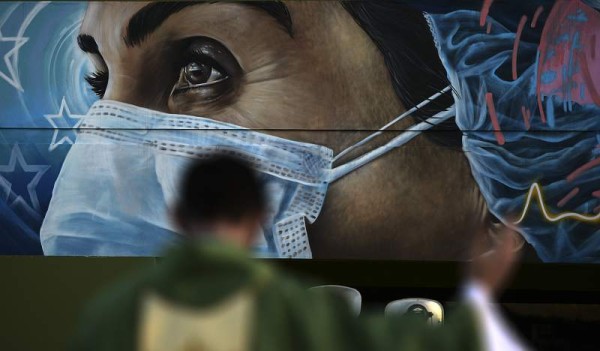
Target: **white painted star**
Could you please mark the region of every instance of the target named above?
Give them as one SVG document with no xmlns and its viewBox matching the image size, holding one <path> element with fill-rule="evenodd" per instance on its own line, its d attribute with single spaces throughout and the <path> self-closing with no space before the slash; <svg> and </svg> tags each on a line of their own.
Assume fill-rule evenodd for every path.
<svg viewBox="0 0 600 351">
<path fill-rule="evenodd" d="M 22 92 L 24 91 L 21 85 L 17 69 L 18 63 L 17 59 L 18 55 L 18 51 L 28 40 L 28 38 L 20 36 L 12 37 L 4 37 L 0 31 L 0 49 L 2 49 L 8 45 L 11 48 L 3 55 L 3 60 L 5 67 L 4 71 L 0 66 L 0 78 L 6 81 L 16 89 Z"/>
<path fill-rule="evenodd" d="M 75 131 L 79 126 L 84 115 L 72 114 L 66 102 L 65 97 L 63 97 L 57 114 L 46 114 L 44 116 L 54 130 L 53 137 L 48 149 L 50 151 L 55 150 L 59 145 L 67 143 L 68 144 L 73 144 L 76 138 Z M 66 135 L 59 136 L 62 132 Z"/>
<path fill-rule="evenodd" d="M 50 167 L 49 165 L 31 165 L 27 163 L 18 144 L 15 144 L 12 149 L 10 158 L 8 164 L 4 165 L 0 165 L 0 190 L 2 190 L 4 200 L 12 207 L 20 205 L 30 212 L 37 214 L 40 209 L 39 201 L 37 195 L 36 188 L 40 180 L 44 174 Z M 26 183 L 27 194 L 18 193 L 12 186 L 18 180 L 26 180 L 27 173 L 35 173 L 30 181 Z M 28 194 L 28 201 L 24 198 Z M 13 182 L 12 184 L 7 177 L 11 179 Z M 17 169 L 17 163 L 19 166 Z"/>
<path fill-rule="evenodd" d="M 0 61 L 0 77 L 19 91 L 24 92 L 18 73 L 18 64 L 19 50 L 30 38 L 23 36 L 26 30 L 43 8 L 49 5 L 50 1 L 40 1 L 24 17 L 17 33 L 13 36 L 4 36 L 0 30 L 0 49 L 1 50 L 8 48 L 5 54 L 2 55 L 3 51 L 0 51 L 0 57 L 3 57 L 4 66 Z M 11 16 L 22 4 L 22 3 L 15 3 L 4 12 L 0 24 L 0 29 L 3 27 L 6 22 Z M 20 18 L 24 15 L 22 11 L 16 12 Z"/>
</svg>

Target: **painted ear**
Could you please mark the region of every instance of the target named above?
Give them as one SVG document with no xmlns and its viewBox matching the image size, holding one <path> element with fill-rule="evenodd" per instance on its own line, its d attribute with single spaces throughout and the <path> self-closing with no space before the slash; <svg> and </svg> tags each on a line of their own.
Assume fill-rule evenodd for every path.
<svg viewBox="0 0 600 351">
<path fill-rule="evenodd" d="M 525 245 L 525 239 L 518 231 L 515 225 L 509 225 L 515 222 L 511 216 L 507 217 L 507 221 L 508 225 L 506 224 L 491 213 L 485 205 L 484 217 L 481 222 L 477 235 L 473 239 L 470 256 L 472 259 L 476 259 L 477 257 L 491 253 L 500 244 L 502 240 L 509 240 L 503 245 L 509 245 L 512 252 L 519 253 Z"/>
<path fill-rule="evenodd" d="M 492 220 L 488 228 L 488 234 L 494 244 L 498 244 L 498 241 L 505 239 L 509 241 L 506 245 L 510 245 L 512 251 L 516 253 L 521 251 L 524 247 L 525 241 L 524 237 L 516 230 L 514 228 L 510 228 L 505 224 L 499 220 L 494 217 L 494 220 Z M 506 234 L 510 237 L 505 238 Z"/>
<path fill-rule="evenodd" d="M 490 293 L 497 294 L 504 288 L 514 269 L 520 255 L 520 252 L 524 245 L 524 238 L 518 233 L 516 229 L 501 222 L 499 222 L 487 227 L 487 241 L 485 235 L 481 235 L 473 241 L 473 253 L 477 255 L 469 264 L 469 278 L 478 282 L 487 288 Z M 484 249 L 487 245 L 487 251 Z"/>
</svg>

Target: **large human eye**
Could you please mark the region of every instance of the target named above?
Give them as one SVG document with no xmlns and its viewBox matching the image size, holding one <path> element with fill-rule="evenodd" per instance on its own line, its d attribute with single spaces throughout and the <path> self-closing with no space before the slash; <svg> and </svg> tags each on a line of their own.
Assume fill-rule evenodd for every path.
<svg viewBox="0 0 600 351">
<path fill-rule="evenodd" d="M 198 60 L 195 60 L 190 62 L 183 68 L 181 73 L 182 83 L 177 89 L 187 89 L 197 87 L 206 86 L 206 85 L 219 83 L 230 78 L 218 65 L 202 62 Z"/>
<path fill-rule="evenodd" d="M 224 45 L 213 39 L 202 37 L 192 37 L 184 40 L 182 44 L 183 48 L 181 58 L 179 61 L 179 77 L 172 91 L 172 98 L 176 101 L 178 98 L 187 99 L 191 98 L 197 101 L 211 102 L 232 94 L 238 84 L 242 71 L 236 59 Z"/>
</svg>

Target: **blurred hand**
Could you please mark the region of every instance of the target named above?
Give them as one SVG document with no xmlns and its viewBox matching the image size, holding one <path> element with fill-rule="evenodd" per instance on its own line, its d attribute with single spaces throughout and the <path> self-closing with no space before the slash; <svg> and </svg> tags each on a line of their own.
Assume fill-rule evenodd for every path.
<svg viewBox="0 0 600 351">
<path fill-rule="evenodd" d="M 497 296 L 504 288 L 516 266 L 523 240 L 519 233 L 515 230 L 504 225 L 500 225 L 496 230 L 490 246 L 489 234 L 480 235 L 475 239 L 473 247 L 473 257 L 475 257 L 470 263 L 468 269 L 469 278 L 475 281 L 487 289 L 488 293 L 492 296 Z"/>
</svg>

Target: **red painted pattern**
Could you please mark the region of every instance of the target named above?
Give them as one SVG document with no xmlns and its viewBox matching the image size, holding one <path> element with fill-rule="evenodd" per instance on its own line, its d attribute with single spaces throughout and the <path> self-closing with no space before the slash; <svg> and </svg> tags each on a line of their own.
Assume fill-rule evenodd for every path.
<svg viewBox="0 0 600 351">
<path fill-rule="evenodd" d="M 531 24 L 531 28 L 535 28 L 537 24 L 538 19 L 542 12 L 543 12 L 544 8 L 541 4 L 536 10 L 534 13 Z"/>
<path fill-rule="evenodd" d="M 538 101 L 538 107 L 545 122 L 545 116 L 542 104 L 542 96 L 554 96 L 563 101 L 574 102 L 581 104 L 591 104 L 600 105 L 600 59 L 596 52 L 599 38 L 597 34 L 600 30 L 600 13 L 579 0 L 557 0 L 549 14 L 543 29 L 539 47 L 539 57 L 536 81 L 536 89 Z"/>
<path fill-rule="evenodd" d="M 517 29 L 513 46 L 512 55 L 512 79 L 515 80 L 517 79 L 517 56 L 520 39 L 522 32 L 527 20 L 527 16 L 523 15 L 521 18 L 519 23 Z"/>
<path fill-rule="evenodd" d="M 482 27 L 485 25 L 490 8 L 493 2 L 493 0 L 484 0 L 480 14 L 480 26 Z"/>
<path fill-rule="evenodd" d="M 570 174 L 566 178 L 568 182 L 571 182 L 582 174 L 589 170 L 598 166 L 600 166 L 600 158 L 598 158 L 586 163 L 578 168 Z"/>
<path fill-rule="evenodd" d="M 526 109 L 525 106 L 521 106 L 521 111 L 525 126 L 528 131 L 530 128 L 530 113 L 529 109 Z"/>
<path fill-rule="evenodd" d="M 574 188 L 562 199 L 557 203 L 558 208 L 559 207 L 562 207 L 570 200 L 579 193 L 579 188 Z"/>
<path fill-rule="evenodd" d="M 495 109 L 493 98 L 493 94 L 488 92 L 485 96 L 488 111 L 494 130 L 494 134 L 499 145 L 504 145 L 505 139 L 500 127 L 500 126 Z"/>
</svg>

